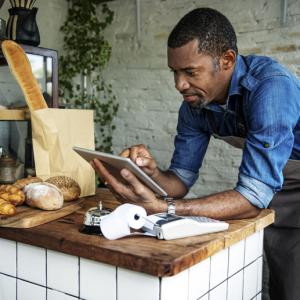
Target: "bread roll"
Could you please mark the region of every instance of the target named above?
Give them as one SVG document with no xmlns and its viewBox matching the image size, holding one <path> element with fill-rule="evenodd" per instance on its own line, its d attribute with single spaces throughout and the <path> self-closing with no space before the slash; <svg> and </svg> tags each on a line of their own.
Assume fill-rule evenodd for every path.
<svg viewBox="0 0 300 300">
<path fill-rule="evenodd" d="M 56 176 L 50 178 L 46 180 L 46 182 L 53 184 L 58 187 L 61 191 L 63 195 L 64 199 L 64 201 L 71 201 L 76 199 L 80 196 L 81 190 L 79 184 L 73 179 L 69 177 L 65 176 Z"/>
<path fill-rule="evenodd" d="M 23 93 L 28 106 L 30 110 L 35 110 L 49 107 L 48 106 L 42 94 L 41 90 L 37 81 L 32 72 L 31 66 L 23 48 L 13 41 L 9 40 L 4 40 L 1 45 L 3 53 L 6 59 L 10 69 L 12 73 L 16 79 Z"/>
<path fill-rule="evenodd" d="M 16 206 L 17 205 L 22 205 L 25 199 L 25 194 L 18 188 L 12 185 L 0 185 L 0 198 L 1 198 L 10 203 Z"/>
<path fill-rule="evenodd" d="M 37 177 L 26 177 L 28 178 L 23 178 L 16 181 L 13 185 L 20 189 L 22 189 L 27 185 L 31 183 L 40 182 L 44 181 L 41 178 Z"/>
<path fill-rule="evenodd" d="M 26 202 L 29 206 L 39 208 L 45 210 L 55 210 L 60 209 L 63 205 L 63 196 L 60 190 L 54 185 L 44 182 L 39 183 L 32 183 L 25 186 L 24 190 L 26 197 Z"/>
<path fill-rule="evenodd" d="M 15 206 L 5 200 L 0 198 L 0 215 L 5 215 L 10 216 L 15 214 L 16 213 L 16 209 Z"/>
</svg>

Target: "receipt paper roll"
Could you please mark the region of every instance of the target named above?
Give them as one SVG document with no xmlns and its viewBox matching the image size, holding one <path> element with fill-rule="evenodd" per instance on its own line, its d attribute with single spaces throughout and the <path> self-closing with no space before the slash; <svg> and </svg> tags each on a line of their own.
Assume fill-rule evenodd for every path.
<svg viewBox="0 0 300 300">
<path fill-rule="evenodd" d="M 147 215 L 145 210 L 143 207 L 131 204 L 123 204 L 116 208 L 113 212 L 106 216 L 101 220 L 100 227 L 101 231 L 105 238 L 112 240 L 127 236 L 131 234 L 131 228 L 136 229 L 140 229 L 145 223 L 145 218 Z"/>
</svg>

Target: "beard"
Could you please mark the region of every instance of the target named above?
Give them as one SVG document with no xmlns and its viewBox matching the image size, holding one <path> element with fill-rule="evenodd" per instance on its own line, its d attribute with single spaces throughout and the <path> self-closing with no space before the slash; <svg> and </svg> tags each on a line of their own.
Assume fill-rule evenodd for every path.
<svg viewBox="0 0 300 300">
<path fill-rule="evenodd" d="M 200 112 L 201 110 L 207 106 L 210 102 L 208 99 L 204 99 L 203 97 L 200 97 L 198 100 L 193 103 L 189 103 L 190 107 Z"/>
</svg>

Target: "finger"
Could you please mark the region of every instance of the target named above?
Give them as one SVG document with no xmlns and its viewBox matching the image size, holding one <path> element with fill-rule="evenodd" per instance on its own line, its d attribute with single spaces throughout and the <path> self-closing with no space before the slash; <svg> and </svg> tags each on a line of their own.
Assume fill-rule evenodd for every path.
<svg viewBox="0 0 300 300">
<path fill-rule="evenodd" d="M 94 163 L 97 171 L 99 172 L 102 177 L 105 184 L 115 196 L 117 200 L 122 201 L 126 200 L 126 202 L 131 202 L 131 203 L 135 202 L 139 199 L 138 198 L 134 193 L 131 188 L 120 182 L 113 176 L 112 176 L 102 163 L 97 159 L 94 159 Z"/>
<path fill-rule="evenodd" d="M 148 167 L 146 168 L 152 169 L 156 168 L 156 164 L 154 160 L 152 158 L 142 157 L 138 157 L 136 160 L 136 164 L 141 167 Z"/>
<path fill-rule="evenodd" d="M 95 166 L 95 168 L 98 174 L 101 178 L 103 182 L 115 189 L 115 185 L 116 187 L 119 183 L 117 179 L 109 173 L 109 172 L 105 167 L 98 159 L 94 159 L 93 162 Z"/>
<path fill-rule="evenodd" d="M 102 176 L 98 171 L 96 167 L 94 162 L 92 161 L 89 162 L 92 167 L 97 173 L 99 177 L 101 182 L 105 183 L 105 181 Z"/>
<path fill-rule="evenodd" d="M 130 156 L 130 149 L 126 149 L 122 151 L 119 155 L 123 157 L 127 157 L 126 158 Z"/>
<path fill-rule="evenodd" d="M 132 191 L 136 194 L 141 196 L 145 191 L 147 188 L 138 180 L 136 176 L 135 176 L 127 169 L 122 169 L 121 172 L 122 177 L 131 185 L 134 191 Z"/>
</svg>

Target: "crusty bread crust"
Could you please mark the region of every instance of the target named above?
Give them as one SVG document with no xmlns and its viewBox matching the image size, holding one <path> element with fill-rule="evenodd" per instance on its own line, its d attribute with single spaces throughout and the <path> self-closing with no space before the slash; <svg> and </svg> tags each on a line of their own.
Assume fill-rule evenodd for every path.
<svg viewBox="0 0 300 300">
<path fill-rule="evenodd" d="M 64 202 L 63 196 L 60 190 L 56 186 L 49 183 L 43 182 L 36 182 L 38 183 L 33 183 L 26 185 L 24 189 L 26 196 L 26 204 L 30 206 L 30 207 L 34 207 L 39 208 L 43 210 L 55 210 L 60 209 L 63 205 L 63 200 Z"/>
<path fill-rule="evenodd" d="M 2 50 L 5 57 L 8 63 L 10 69 L 12 73 L 16 79 L 25 97 L 26 102 L 30 110 L 34 110 L 46 108 L 48 107 L 46 102 L 42 94 L 41 90 L 37 81 L 32 72 L 31 66 L 29 61 L 22 47 L 15 42 L 11 40 L 6 40 L 1 43 Z"/>
<path fill-rule="evenodd" d="M 64 201 L 72 201 L 80 197 L 81 191 L 79 184 L 73 179 L 67 176 L 57 176 L 53 177 L 51 177 L 45 181 L 58 187 L 61 191 L 63 195 L 64 199 Z"/>
<path fill-rule="evenodd" d="M 27 185 L 31 183 L 40 182 L 44 181 L 41 178 L 37 177 L 26 177 L 28 178 L 23 178 L 16 181 L 13 185 L 20 189 L 22 189 Z"/>
</svg>

